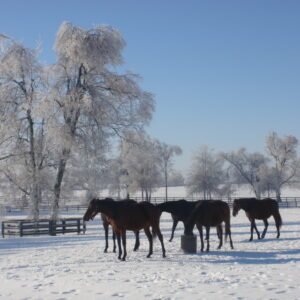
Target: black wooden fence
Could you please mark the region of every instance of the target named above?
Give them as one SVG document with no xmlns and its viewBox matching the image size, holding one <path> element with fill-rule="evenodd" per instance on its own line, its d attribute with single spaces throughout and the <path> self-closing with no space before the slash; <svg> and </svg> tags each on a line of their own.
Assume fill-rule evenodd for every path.
<svg viewBox="0 0 300 300">
<path fill-rule="evenodd" d="M 79 234 L 81 233 L 85 233 L 86 229 L 86 226 L 82 218 L 63 218 L 55 221 L 47 219 L 31 220 L 25 219 L 21 219 L 7 220 L 2 222 L 2 237 L 9 236 L 17 236 L 40 235 L 44 234 L 49 235 L 63 234 L 68 233 L 75 232 Z"/>
<path fill-rule="evenodd" d="M 282 197 L 279 203 L 279 207 L 289 208 L 300 207 L 300 197 Z M 60 207 L 60 212 L 82 212 L 87 209 L 88 203 L 84 204 L 76 204 L 64 205 Z M 26 212 L 30 209 L 27 207 L 4 206 L 6 213 L 22 212 Z M 192 201 L 202 200 L 204 199 L 193 197 L 169 197 L 167 201 L 175 201 L 181 199 Z M 150 200 L 151 203 L 158 204 L 166 201 L 166 197 L 152 197 Z M 47 205 L 41 205 L 39 209 L 42 212 L 49 212 L 51 206 Z M 217 198 L 226 202 L 231 206 L 233 201 L 236 198 L 229 198 L 221 197 L 223 198 Z M 145 201 L 140 197 L 133 197 L 131 198 L 137 201 Z"/>
</svg>

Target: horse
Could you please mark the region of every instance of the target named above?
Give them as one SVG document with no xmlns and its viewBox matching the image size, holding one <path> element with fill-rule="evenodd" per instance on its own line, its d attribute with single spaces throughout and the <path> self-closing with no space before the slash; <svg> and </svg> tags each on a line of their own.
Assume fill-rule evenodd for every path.
<svg viewBox="0 0 300 300">
<path fill-rule="evenodd" d="M 98 199 L 92 199 L 83 217 L 83 221 L 88 221 L 94 218 L 97 213 L 104 213 L 109 219 L 112 227 L 117 237 L 119 253 L 118 258 L 125 261 L 127 255 L 126 244 L 126 230 L 137 231 L 143 229 L 149 241 L 149 251 L 147 257 L 148 259 L 153 253 L 153 238 L 150 229 L 150 225 L 154 234 L 157 235 L 160 241 L 162 249 L 163 257 L 166 257 L 163 239 L 160 229 L 159 224 L 161 213 L 159 209 L 151 203 L 143 201 L 144 202 L 134 203 L 126 201 L 112 201 L 105 199 L 100 200 Z M 121 240 L 122 238 L 123 252 L 123 257 L 122 254 Z"/>
<path fill-rule="evenodd" d="M 101 218 L 103 227 L 105 232 L 105 246 L 104 253 L 107 253 L 107 250 L 109 246 L 108 243 L 109 226 L 111 225 L 109 217 L 102 213 L 100 213 Z M 139 231 L 135 231 L 136 240 L 134 248 L 134 251 L 137 251 L 140 245 L 139 236 Z M 115 254 L 116 250 L 116 241 L 115 243 L 116 236 L 113 230 L 112 229 L 113 247 L 113 251 Z M 137 201 L 130 199 L 119 200 L 121 201 L 127 201 L 135 203 Z M 114 199 L 110 198 L 106 198 L 106 199 L 111 201 L 115 201 Z"/>
<path fill-rule="evenodd" d="M 168 201 L 163 203 L 157 204 L 157 206 L 162 212 L 166 212 L 171 213 L 171 218 L 172 216 L 173 222 L 171 236 L 169 240 L 170 243 L 173 239 L 175 230 L 177 225 L 179 221 L 183 222 L 184 226 L 184 228 L 186 227 L 186 223 L 195 206 L 198 202 L 199 201 L 188 201 L 184 199 L 179 199 L 181 200 L 173 201 Z M 217 233 L 219 238 L 219 233 L 223 231 L 222 230 L 221 226 L 217 226 Z"/>
<path fill-rule="evenodd" d="M 167 212 L 172 214 L 171 215 L 173 221 L 171 237 L 170 237 L 169 241 L 170 243 L 173 239 L 175 230 L 179 221 L 182 221 L 185 227 L 185 223 L 193 209 L 194 209 L 196 202 L 186 201 L 188 200 L 182 199 L 181 200 L 173 201 L 169 201 L 155 205 L 163 212 Z"/>
<path fill-rule="evenodd" d="M 277 230 L 277 238 L 281 237 L 280 236 L 280 228 L 282 225 L 282 219 L 280 214 L 278 205 L 277 201 L 273 199 L 267 198 L 260 200 L 253 198 L 241 198 L 233 200 L 233 210 L 232 212 L 233 216 L 237 216 L 239 209 L 243 209 L 251 224 L 251 233 L 249 241 L 253 241 L 253 228 L 256 232 L 259 239 L 263 239 L 267 233 L 268 223 L 267 219 L 271 216 L 274 218 Z M 263 220 L 265 226 L 261 236 L 256 226 L 255 219 Z"/>
<path fill-rule="evenodd" d="M 210 247 L 209 242 L 210 226 L 218 226 L 219 236 L 219 245 L 217 249 L 221 248 L 223 243 L 222 230 L 222 222 L 226 223 L 225 224 L 225 241 L 229 235 L 231 249 L 233 249 L 233 243 L 231 238 L 230 221 L 230 209 L 227 203 L 221 200 L 204 200 L 197 202 L 194 209 L 188 219 L 186 224 L 185 231 L 185 235 L 193 235 L 192 230 L 195 224 L 199 230 L 201 243 L 201 253 L 204 249 L 203 233 L 202 226 L 206 227 L 206 234 L 207 246 L 206 251 L 209 252 Z"/>
</svg>

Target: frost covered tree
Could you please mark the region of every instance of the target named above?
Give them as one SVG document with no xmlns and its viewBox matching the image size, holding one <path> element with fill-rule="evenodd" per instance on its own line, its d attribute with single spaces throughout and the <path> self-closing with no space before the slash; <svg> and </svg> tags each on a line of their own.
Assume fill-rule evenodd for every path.
<svg viewBox="0 0 300 300">
<path fill-rule="evenodd" d="M 43 171 L 46 166 L 47 154 L 45 138 L 45 126 L 47 122 L 47 118 L 41 117 L 39 113 L 45 87 L 43 80 L 43 69 L 38 60 L 38 51 L 34 51 L 27 48 L 7 37 L 2 36 L 0 55 L 0 131 L 1 171 L 12 184 L 19 189 L 22 194 L 30 197 L 31 216 L 36 219 L 39 214 L 39 205 L 41 198 L 43 180 L 46 175 Z"/>
<path fill-rule="evenodd" d="M 80 200 L 84 203 L 86 203 L 93 198 L 99 197 L 99 191 L 105 187 L 107 183 L 106 177 L 107 160 L 108 162 L 106 149 L 102 148 L 98 149 L 93 149 L 96 151 L 86 151 L 84 147 L 79 149 L 74 147 L 71 155 L 69 160 L 68 167 L 65 174 L 64 178 L 64 182 L 62 192 L 62 199 L 68 200 L 70 197 L 70 195 L 75 198 L 78 193 L 74 192 L 80 190 L 85 192 L 85 197 Z M 89 145 L 89 149 L 93 146 Z"/>
<path fill-rule="evenodd" d="M 111 194 L 117 194 L 118 199 L 119 198 L 126 198 L 130 195 L 128 190 L 129 186 L 128 177 L 128 171 L 125 169 L 123 161 L 121 157 L 122 156 L 119 156 L 115 158 L 110 160 L 108 164 L 107 172 L 108 178 L 109 184 L 108 182 L 108 187 Z"/>
<path fill-rule="evenodd" d="M 124 168 L 128 173 L 127 177 L 129 186 L 129 192 L 134 193 L 141 190 L 143 200 L 150 201 L 152 192 L 160 185 L 162 181 L 158 158 L 157 157 L 156 141 L 144 133 L 140 132 L 141 133 L 131 133 L 127 134 L 126 139 L 121 145 L 121 155 Z"/>
<path fill-rule="evenodd" d="M 169 175 L 172 170 L 173 164 L 173 159 L 175 155 L 179 155 L 182 154 L 182 150 L 179 146 L 175 146 L 169 145 L 165 143 L 157 141 L 157 152 L 159 164 L 161 168 L 163 175 L 165 187 L 165 194 L 166 202 L 168 199 L 168 181 Z"/>
<path fill-rule="evenodd" d="M 241 148 L 235 152 L 226 153 L 222 153 L 222 157 L 230 163 L 234 167 L 237 172 L 237 175 L 242 177 L 250 186 L 257 198 L 260 198 L 262 193 L 263 193 L 266 186 L 265 181 L 266 179 L 263 172 L 265 169 L 267 163 L 267 159 L 264 155 L 257 152 L 253 153 L 247 153 L 246 148 Z"/>
<path fill-rule="evenodd" d="M 56 177 L 54 185 L 54 200 L 52 210 L 52 218 L 56 218 L 58 211 L 61 188 L 68 160 L 74 146 L 83 143 L 89 138 L 99 142 L 106 141 L 115 135 L 122 135 L 123 130 L 140 129 L 151 119 L 154 108 L 154 102 L 151 94 L 143 91 L 138 84 L 139 76 L 130 73 L 118 74 L 111 70 L 122 63 L 121 52 L 126 44 L 117 29 L 107 26 L 96 26 L 89 30 L 74 26 L 68 22 L 64 22 L 59 29 L 56 40 L 55 49 L 58 58 L 56 63 L 51 67 L 50 80 L 52 88 L 50 92 L 48 105 L 52 112 L 52 121 L 49 131 L 56 146 L 54 163 L 56 167 Z"/>
<path fill-rule="evenodd" d="M 283 186 L 290 184 L 295 177 L 299 174 L 300 166 L 300 161 L 297 156 L 297 151 L 298 141 L 295 136 L 290 135 L 283 138 L 278 137 L 277 132 L 273 132 L 266 137 L 266 148 L 267 152 L 271 158 L 273 163 L 271 171 L 272 180 L 272 184 L 276 194 L 277 201 L 281 201 L 281 190 Z"/>
<path fill-rule="evenodd" d="M 185 185 L 185 179 L 183 175 L 180 171 L 176 170 L 172 170 L 169 175 L 168 178 L 168 184 L 170 187 L 183 186 Z"/>
<path fill-rule="evenodd" d="M 194 157 L 192 166 L 187 177 L 186 185 L 189 193 L 192 194 L 202 194 L 204 199 L 210 199 L 215 194 L 221 194 L 220 185 L 224 183 L 226 174 L 223 169 L 224 161 L 220 156 L 216 154 L 210 149 L 206 146 L 203 146 Z M 224 190 L 221 191 L 224 192 Z"/>
</svg>

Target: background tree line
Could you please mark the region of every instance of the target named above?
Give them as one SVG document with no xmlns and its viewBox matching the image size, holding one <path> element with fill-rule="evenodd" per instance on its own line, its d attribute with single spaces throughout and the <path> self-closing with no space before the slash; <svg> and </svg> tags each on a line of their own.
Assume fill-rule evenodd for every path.
<svg viewBox="0 0 300 300">
<path fill-rule="evenodd" d="M 87 199 L 98 195 L 101 189 L 106 188 L 121 197 L 125 197 L 129 194 L 140 192 L 143 199 L 150 201 L 152 193 L 157 187 L 164 186 L 166 199 L 168 195 L 168 185 L 186 185 L 190 194 L 197 195 L 206 199 L 217 196 L 227 196 L 233 193 L 232 183 L 247 183 L 258 198 L 267 193 L 274 192 L 279 202 L 283 186 L 297 183 L 299 172 L 299 160 L 297 156 L 297 139 L 291 135 L 281 138 L 274 132 L 266 138 L 266 154 L 256 153 L 249 153 L 243 148 L 227 153 L 216 153 L 207 146 L 201 147 L 195 156 L 186 178 L 173 168 L 174 157 L 183 153 L 180 147 L 167 144 L 147 135 L 143 128 L 151 121 L 156 102 L 151 94 L 142 90 L 139 85 L 140 77 L 136 74 L 128 73 L 120 74 L 115 70 L 123 63 L 122 54 L 125 42 L 117 30 L 107 26 L 96 26 L 89 30 L 64 22 L 59 28 L 54 48 L 57 55 L 57 61 L 51 65 L 42 64 L 38 59 L 39 49 L 29 49 L 5 35 L 0 35 L 0 171 L 2 192 L 11 202 L 22 201 L 30 206 L 30 215 L 34 218 L 39 218 L 39 206 L 44 200 L 51 204 L 51 218 L 57 218 L 61 199 L 76 189 L 86 190 Z"/>
</svg>

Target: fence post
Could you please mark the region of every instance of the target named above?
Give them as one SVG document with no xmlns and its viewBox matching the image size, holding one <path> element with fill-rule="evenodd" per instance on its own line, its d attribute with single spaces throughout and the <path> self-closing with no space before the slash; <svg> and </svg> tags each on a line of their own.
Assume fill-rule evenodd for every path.
<svg viewBox="0 0 300 300">
<path fill-rule="evenodd" d="M 22 228 L 23 223 L 24 222 L 20 221 L 19 226 L 19 236 L 22 237 L 23 235 L 23 226 Z"/>
<path fill-rule="evenodd" d="M 56 229 L 55 227 L 56 221 L 52 220 L 49 220 L 49 233 L 51 236 L 55 236 L 56 234 Z"/>
<path fill-rule="evenodd" d="M 77 233 L 80 234 L 80 219 L 77 219 Z"/>
<path fill-rule="evenodd" d="M 65 224 L 66 226 L 66 221 L 64 220 L 62 220 L 62 232 L 64 235 L 65 231 L 65 226 L 66 228 Z"/>
<path fill-rule="evenodd" d="M 6 223 L 2 222 L 2 235 L 3 239 L 5 234 L 4 233 L 5 228 L 4 224 Z"/>
</svg>

